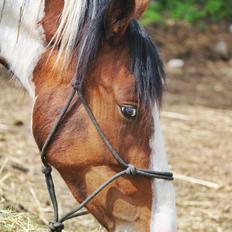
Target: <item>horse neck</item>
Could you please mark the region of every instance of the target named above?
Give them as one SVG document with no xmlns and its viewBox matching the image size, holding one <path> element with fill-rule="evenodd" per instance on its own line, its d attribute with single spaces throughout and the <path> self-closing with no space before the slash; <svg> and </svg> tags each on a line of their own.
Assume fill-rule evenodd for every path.
<svg viewBox="0 0 232 232">
<path fill-rule="evenodd" d="M 33 71 L 40 57 L 44 50 L 44 42 L 42 34 L 42 27 L 38 23 L 43 17 L 44 4 L 44 0 L 36 1 L 27 1 L 22 0 L 18 1 L 6 1 L 2 8 L 2 12 L 0 24 L 0 57 L 7 61 L 10 69 L 14 75 L 21 83 L 33 98 L 34 94 L 34 90 L 32 82 Z"/>
</svg>

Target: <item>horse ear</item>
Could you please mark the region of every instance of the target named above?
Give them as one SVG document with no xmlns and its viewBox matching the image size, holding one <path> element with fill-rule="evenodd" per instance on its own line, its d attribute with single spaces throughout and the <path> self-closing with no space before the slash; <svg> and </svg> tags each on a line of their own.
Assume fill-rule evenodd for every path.
<svg viewBox="0 0 232 232">
<path fill-rule="evenodd" d="M 125 34 L 126 30 L 133 19 L 138 18 L 140 17 L 145 10 L 148 4 L 148 0 L 111 0 L 110 5 L 106 13 L 105 18 L 105 27 L 106 39 L 114 42 L 118 42 L 123 36 Z"/>
</svg>

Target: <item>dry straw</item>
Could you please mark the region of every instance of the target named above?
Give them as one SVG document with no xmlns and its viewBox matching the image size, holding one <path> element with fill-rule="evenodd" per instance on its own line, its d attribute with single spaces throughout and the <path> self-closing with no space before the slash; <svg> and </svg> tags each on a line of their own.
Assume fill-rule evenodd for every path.
<svg viewBox="0 0 232 232">
<path fill-rule="evenodd" d="M 27 213 L 23 212 L 16 212 L 13 208 L 8 206 L 5 202 L 4 200 L 0 200 L 0 231 L 3 232 L 46 232 L 47 230 L 45 226 L 41 225 L 37 222 L 36 223 L 36 219 Z"/>
</svg>

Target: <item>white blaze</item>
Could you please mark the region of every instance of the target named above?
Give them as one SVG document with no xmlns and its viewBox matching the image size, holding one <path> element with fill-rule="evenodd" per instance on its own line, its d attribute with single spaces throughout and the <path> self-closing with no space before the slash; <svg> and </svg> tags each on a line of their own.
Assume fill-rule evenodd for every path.
<svg viewBox="0 0 232 232">
<path fill-rule="evenodd" d="M 163 180 L 154 179 L 152 185 L 153 198 L 152 205 L 152 215 L 150 229 L 151 232 L 176 232 L 176 208 L 174 187 L 172 182 Z M 150 145 L 152 150 L 151 155 L 151 165 L 150 167 L 152 170 L 166 172 L 164 171 L 168 171 L 168 166 L 164 144 L 162 132 L 160 124 L 159 111 L 156 106 L 153 111 L 153 115 L 155 128 L 155 132 L 153 136 L 150 141 Z"/>
<path fill-rule="evenodd" d="M 20 81 L 30 94 L 32 96 L 34 96 L 34 91 L 32 83 L 31 83 L 33 71 L 38 61 L 44 50 L 44 45 L 43 32 L 42 28 L 39 24 L 39 21 L 43 18 L 44 12 L 44 4 L 45 0 L 6 0 L 4 6 L 4 0 L 0 0 L 0 12 L 2 12 L 0 24 L 0 57 L 4 58 L 9 64 L 11 70 L 14 74 Z"/>
</svg>

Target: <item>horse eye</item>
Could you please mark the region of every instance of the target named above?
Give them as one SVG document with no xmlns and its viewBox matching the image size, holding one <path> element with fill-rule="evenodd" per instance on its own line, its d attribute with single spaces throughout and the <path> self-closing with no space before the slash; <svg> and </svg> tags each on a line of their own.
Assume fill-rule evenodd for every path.
<svg viewBox="0 0 232 232">
<path fill-rule="evenodd" d="M 121 112 L 125 118 L 126 117 L 127 119 L 131 119 L 134 120 L 136 118 L 137 114 L 137 107 L 130 105 L 122 105 L 124 106 L 120 106 Z"/>
</svg>

